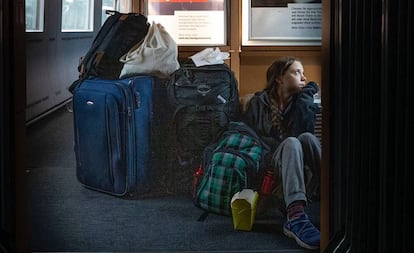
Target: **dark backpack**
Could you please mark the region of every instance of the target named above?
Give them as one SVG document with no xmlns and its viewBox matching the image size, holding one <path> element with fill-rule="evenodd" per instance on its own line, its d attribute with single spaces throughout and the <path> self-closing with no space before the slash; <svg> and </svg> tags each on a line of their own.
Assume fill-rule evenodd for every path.
<svg viewBox="0 0 414 253">
<path fill-rule="evenodd" d="M 192 63 L 183 65 L 171 75 L 168 85 L 169 100 L 175 111 L 173 115 L 173 130 L 175 134 L 175 141 L 177 149 L 177 155 L 181 165 L 193 165 L 198 166 L 202 159 L 202 154 L 204 149 L 230 121 L 234 121 L 238 119 L 240 115 L 239 106 L 239 101 L 238 84 L 233 72 L 226 64 L 209 65 L 197 67 Z"/>
<path fill-rule="evenodd" d="M 243 189 L 251 187 L 251 181 L 259 171 L 262 158 L 262 145 L 259 137 L 252 129 L 242 122 L 230 122 L 227 128 L 222 134 L 217 142 L 210 144 L 204 151 L 203 163 L 204 175 L 199 185 L 194 198 L 195 205 L 207 212 L 199 218 L 205 217 L 205 214 L 210 212 L 227 216 L 231 215 L 231 200 L 234 194 Z"/>
<path fill-rule="evenodd" d="M 150 25 L 147 21 L 147 17 L 138 13 L 122 13 L 115 11 L 107 11 L 107 14 L 111 14 L 106 20 L 93 41 L 91 46 L 85 55 L 81 60 L 78 66 L 79 78 L 69 87 L 69 91 L 73 93 L 78 84 L 87 77 L 93 76 L 105 79 L 118 79 L 123 66 L 123 63 L 118 60 L 136 44 L 143 40 L 147 33 Z"/>
</svg>

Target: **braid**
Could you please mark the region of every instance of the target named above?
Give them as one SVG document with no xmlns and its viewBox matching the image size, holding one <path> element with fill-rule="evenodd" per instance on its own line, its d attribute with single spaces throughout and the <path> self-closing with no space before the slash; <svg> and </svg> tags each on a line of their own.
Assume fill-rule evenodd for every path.
<svg viewBox="0 0 414 253">
<path fill-rule="evenodd" d="M 282 127 L 283 115 L 278 105 L 278 100 L 277 95 L 278 97 L 276 90 L 272 89 L 272 90 L 269 94 L 270 105 L 271 113 L 271 120 L 272 124 L 276 129 L 277 131 L 282 133 Z"/>
<path fill-rule="evenodd" d="M 268 69 L 266 74 L 267 84 L 266 89 L 269 95 L 271 114 L 271 118 L 272 124 L 279 133 L 284 134 L 285 132 L 282 126 L 283 118 L 283 114 L 279 107 L 280 99 L 278 96 L 278 89 L 279 85 L 277 79 L 283 75 L 286 71 L 294 62 L 299 60 L 295 58 L 280 58 L 272 63 L 272 64 Z"/>
</svg>

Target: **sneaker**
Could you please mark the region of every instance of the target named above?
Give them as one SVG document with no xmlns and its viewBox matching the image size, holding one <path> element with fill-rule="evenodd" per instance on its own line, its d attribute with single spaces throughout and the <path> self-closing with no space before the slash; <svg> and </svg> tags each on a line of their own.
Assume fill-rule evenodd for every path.
<svg viewBox="0 0 414 253">
<path fill-rule="evenodd" d="M 304 212 L 300 217 L 290 220 L 286 221 L 283 227 L 283 231 L 285 235 L 296 240 L 297 244 L 304 248 L 312 250 L 320 248 L 320 233 L 318 229 L 312 224 L 308 218 L 308 217 Z"/>
</svg>

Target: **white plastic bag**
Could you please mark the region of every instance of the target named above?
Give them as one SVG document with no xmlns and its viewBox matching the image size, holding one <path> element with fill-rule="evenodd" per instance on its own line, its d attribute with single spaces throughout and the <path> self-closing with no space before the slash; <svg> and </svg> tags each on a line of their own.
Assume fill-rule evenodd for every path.
<svg viewBox="0 0 414 253">
<path fill-rule="evenodd" d="M 229 53 L 227 52 L 221 52 L 219 48 L 217 46 L 215 49 L 211 48 L 206 48 L 203 50 L 189 57 L 190 58 L 192 59 L 194 63 L 197 67 L 207 65 L 221 64 L 225 62 L 223 61 L 229 59 Z"/>
<path fill-rule="evenodd" d="M 175 42 L 162 25 L 153 21 L 146 36 L 142 42 L 137 44 L 129 50 L 129 52 L 122 56 L 119 60 L 124 64 L 120 74 L 120 78 L 140 74 L 147 74 L 163 78 L 165 78 L 180 67 L 177 57 L 178 55 L 178 50 L 176 42 Z"/>
</svg>

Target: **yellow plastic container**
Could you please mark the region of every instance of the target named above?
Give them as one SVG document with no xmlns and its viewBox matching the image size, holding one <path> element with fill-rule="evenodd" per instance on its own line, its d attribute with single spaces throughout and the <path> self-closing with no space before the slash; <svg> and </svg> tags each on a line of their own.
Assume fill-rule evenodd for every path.
<svg viewBox="0 0 414 253">
<path fill-rule="evenodd" d="M 243 190 L 234 194 L 231 201 L 231 206 L 234 229 L 238 230 L 251 231 L 255 220 L 256 209 L 256 205 L 258 200 L 259 194 L 251 189 L 243 189 Z"/>
</svg>

